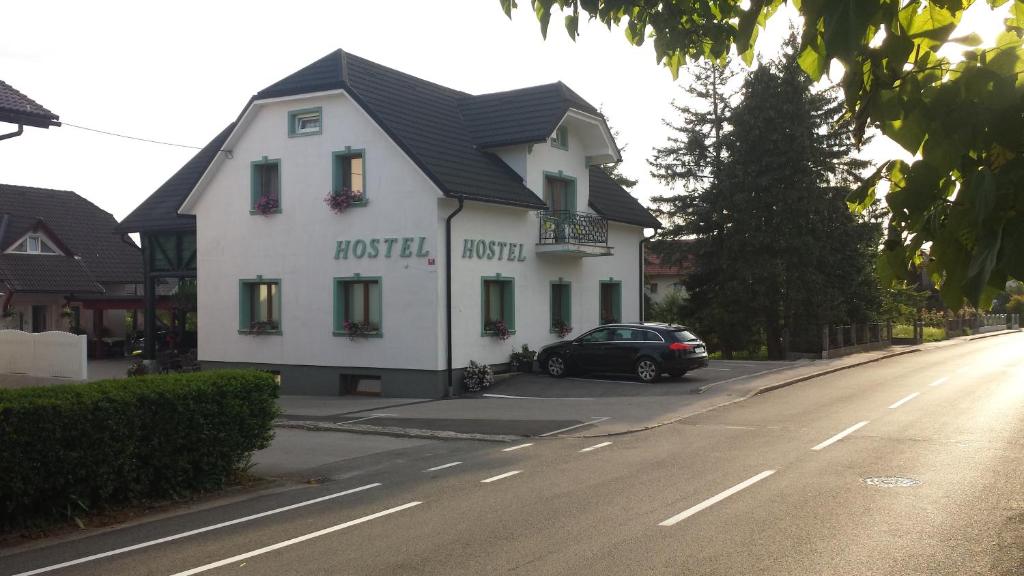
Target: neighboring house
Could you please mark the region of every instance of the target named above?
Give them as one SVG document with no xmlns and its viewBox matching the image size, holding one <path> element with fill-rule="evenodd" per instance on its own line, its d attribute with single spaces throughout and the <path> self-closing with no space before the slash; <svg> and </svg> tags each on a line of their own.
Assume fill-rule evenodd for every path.
<svg viewBox="0 0 1024 576">
<path fill-rule="evenodd" d="M 562 83 L 476 96 L 434 84 L 338 50 L 255 94 L 232 123 L 118 226 L 120 231 L 141 232 L 148 276 L 198 274 L 199 357 L 205 366 L 251 366 L 279 372 L 284 392 L 326 394 L 369 389 L 393 396 L 438 397 L 461 385 L 457 372 L 472 361 L 503 365 L 523 343 L 535 348 L 559 339 L 557 327 L 573 326 L 573 337 L 605 321 L 637 319 L 642 295 L 639 254 L 644 230 L 661 224 L 599 167 L 621 158 L 605 120 L 596 109 Z"/>
<path fill-rule="evenodd" d="M 646 286 L 646 292 L 652 303 L 660 303 L 671 293 L 679 293 L 685 298 L 689 297 L 686 287 L 687 278 L 692 269 L 692 256 L 687 255 L 680 260 L 676 258 L 669 258 L 665 256 L 663 250 L 669 247 L 669 243 L 673 244 L 672 250 L 682 250 L 688 243 L 684 241 L 657 241 L 646 254 L 645 270 Z"/>
<path fill-rule="evenodd" d="M 0 80 L 0 122 L 14 124 L 18 126 L 15 132 L 0 134 L 0 141 L 22 135 L 24 126 L 29 126 L 41 128 L 48 128 L 52 126 L 60 126 L 59 117 L 18 91 L 8 84 Z"/>
<path fill-rule="evenodd" d="M 89 335 L 95 349 L 95 338 L 120 339 L 125 336 L 125 309 L 141 308 L 142 262 L 139 249 L 131 240 L 115 232 L 116 220 L 110 214 L 73 192 L 0 184 L 0 326 L 34 332 L 78 330 Z"/>
</svg>

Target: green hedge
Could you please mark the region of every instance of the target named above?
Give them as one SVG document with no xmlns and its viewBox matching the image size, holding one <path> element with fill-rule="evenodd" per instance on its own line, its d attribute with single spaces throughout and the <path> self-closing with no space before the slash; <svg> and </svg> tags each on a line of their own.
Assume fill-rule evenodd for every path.
<svg viewBox="0 0 1024 576">
<path fill-rule="evenodd" d="M 272 423 L 277 414 L 278 387 L 270 373 L 251 371 L 212 371 L 104 381 L 86 384 L 10 390 L 0 390 L 0 527 L 14 527 L 43 519 L 119 504 L 184 495 L 221 488 L 246 461 L 252 452 L 268 446 L 273 436 Z"/>
</svg>

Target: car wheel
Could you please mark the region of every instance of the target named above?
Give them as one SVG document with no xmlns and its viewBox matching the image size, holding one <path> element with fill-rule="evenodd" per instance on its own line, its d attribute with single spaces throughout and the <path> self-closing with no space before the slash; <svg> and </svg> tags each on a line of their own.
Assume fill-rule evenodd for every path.
<svg viewBox="0 0 1024 576">
<path fill-rule="evenodd" d="M 645 357 L 637 361 L 634 372 L 639 379 L 646 383 L 656 382 L 660 374 L 660 368 L 655 360 Z"/>
<path fill-rule="evenodd" d="M 548 374 L 553 377 L 558 378 L 564 377 L 567 371 L 567 367 L 564 359 L 559 354 L 554 354 L 548 358 L 545 364 L 545 368 Z"/>
</svg>

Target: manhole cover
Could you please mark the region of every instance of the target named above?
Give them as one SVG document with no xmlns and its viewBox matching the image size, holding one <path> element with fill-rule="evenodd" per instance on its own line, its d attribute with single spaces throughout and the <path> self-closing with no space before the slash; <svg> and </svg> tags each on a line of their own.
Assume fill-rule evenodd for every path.
<svg viewBox="0 0 1024 576">
<path fill-rule="evenodd" d="M 872 477 L 863 479 L 864 483 L 871 486 L 882 487 L 908 487 L 918 485 L 922 482 L 912 478 L 892 476 L 893 477 Z"/>
</svg>

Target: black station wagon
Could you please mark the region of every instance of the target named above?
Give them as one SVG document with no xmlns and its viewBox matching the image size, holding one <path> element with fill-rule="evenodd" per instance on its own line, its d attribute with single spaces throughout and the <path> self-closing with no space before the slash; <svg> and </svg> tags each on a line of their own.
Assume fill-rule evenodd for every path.
<svg viewBox="0 0 1024 576">
<path fill-rule="evenodd" d="M 543 347 L 538 354 L 539 367 L 553 377 L 561 377 L 574 372 L 609 373 L 628 373 L 634 375 L 644 382 L 653 382 L 666 373 L 673 377 L 679 377 L 692 370 L 708 366 L 708 358 L 705 343 L 683 326 L 658 323 L 638 323 L 634 324 L 608 324 L 589 331 L 570 341 L 563 341 Z"/>
</svg>

